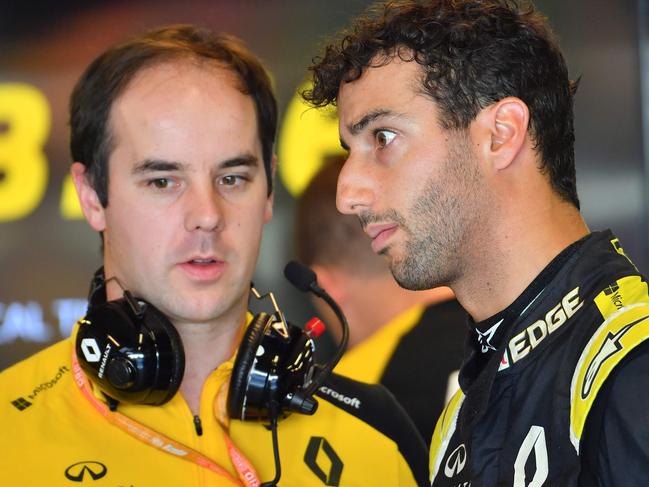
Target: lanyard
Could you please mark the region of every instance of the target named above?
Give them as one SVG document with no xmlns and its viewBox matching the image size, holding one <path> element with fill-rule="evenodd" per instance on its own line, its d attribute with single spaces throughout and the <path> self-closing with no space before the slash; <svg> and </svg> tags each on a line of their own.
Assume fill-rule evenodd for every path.
<svg viewBox="0 0 649 487">
<path fill-rule="evenodd" d="M 73 375 L 76 383 L 83 395 L 99 413 L 113 425 L 146 444 L 170 454 L 191 462 L 225 477 L 236 485 L 247 487 L 260 487 L 260 482 L 253 466 L 233 443 L 228 434 L 224 430 L 224 437 L 228 450 L 229 455 L 236 470 L 240 480 L 235 479 L 229 472 L 202 454 L 140 424 L 128 417 L 118 412 L 113 412 L 109 410 L 108 406 L 96 398 L 90 390 L 87 379 L 80 366 L 73 347 L 72 358 Z"/>
</svg>

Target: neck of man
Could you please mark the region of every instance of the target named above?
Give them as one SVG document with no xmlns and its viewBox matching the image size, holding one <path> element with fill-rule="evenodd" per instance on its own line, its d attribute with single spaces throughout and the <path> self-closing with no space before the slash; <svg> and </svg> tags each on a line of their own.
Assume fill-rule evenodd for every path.
<svg viewBox="0 0 649 487">
<path fill-rule="evenodd" d="M 554 195 L 542 195 L 538 198 L 529 197 L 499 207 L 501 213 L 497 219 L 482 227 L 481 231 L 482 237 L 474 240 L 477 244 L 466 250 L 459 276 L 451 285 L 459 301 L 476 322 L 482 321 L 501 311 L 514 302 L 549 263 L 568 246 L 587 235 L 589 231 L 578 209 Z"/>
<path fill-rule="evenodd" d="M 185 352 L 185 370 L 180 388 L 180 391 L 193 414 L 197 415 L 200 410 L 200 400 L 204 384 L 208 377 L 217 367 L 231 358 L 235 352 L 240 341 L 246 317 L 246 307 L 236 307 L 238 308 L 209 323 L 174 323 L 181 337 Z"/>
</svg>

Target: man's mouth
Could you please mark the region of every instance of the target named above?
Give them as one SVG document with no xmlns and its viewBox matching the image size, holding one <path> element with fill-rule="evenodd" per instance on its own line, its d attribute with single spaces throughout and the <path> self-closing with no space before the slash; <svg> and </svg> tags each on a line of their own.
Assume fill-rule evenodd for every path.
<svg viewBox="0 0 649 487">
<path fill-rule="evenodd" d="M 388 239 L 395 233 L 398 228 L 398 225 L 394 223 L 389 223 L 385 224 L 370 224 L 365 229 L 366 233 L 372 238 L 371 246 L 373 251 L 378 254 L 386 247 Z"/>
<path fill-rule="evenodd" d="M 181 263 L 179 267 L 183 270 L 190 279 L 200 281 L 212 281 L 218 279 L 225 269 L 226 263 L 213 257 L 195 257 Z"/>
<path fill-rule="evenodd" d="M 216 261 L 215 259 L 207 258 L 205 259 L 193 259 L 189 261 L 188 262 L 192 264 L 203 265 L 208 265 L 212 263 L 215 263 Z"/>
</svg>

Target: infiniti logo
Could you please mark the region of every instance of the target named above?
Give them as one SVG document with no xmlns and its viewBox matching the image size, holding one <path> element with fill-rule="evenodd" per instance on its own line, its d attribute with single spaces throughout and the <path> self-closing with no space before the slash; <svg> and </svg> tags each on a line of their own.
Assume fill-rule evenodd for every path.
<svg viewBox="0 0 649 487">
<path fill-rule="evenodd" d="M 450 454 L 448 458 L 444 470 L 445 474 L 449 479 L 460 473 L 463 469 L 466 463 L 467 455 L 465 445 L 461 444 Z"/>
<path fill-rule="evenodd" d="M 69 466 L 65 471 L 65 476 L 70 480 L 76 482 L 83 482 L 87 475 L 93 480 L 97 480 L 105 476 L 107 472 L 107 467 L 101 463 L 94 461 L 82 461 Z"/>
</svg>

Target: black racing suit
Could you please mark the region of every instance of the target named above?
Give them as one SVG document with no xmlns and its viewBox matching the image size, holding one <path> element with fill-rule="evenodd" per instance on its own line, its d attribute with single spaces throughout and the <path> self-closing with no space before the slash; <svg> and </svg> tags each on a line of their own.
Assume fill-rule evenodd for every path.
<svg viewBox="0 0 649 487">
<path fill-rule="evenodd" d="M 646 281 L 624 254 L 617 240 L 610 231 L 591 234 L 567 248 L 553 260 L 511 306 L 484 322 L 472 324 L 467 353 L 460 374 L 461 391 L 452 399 L 437 424 L 431 447 L 431 479 L 434 486 L 490 487 L 495 486 L 649 486 L 649 325 L 649 298 Z"/>
</svg>

